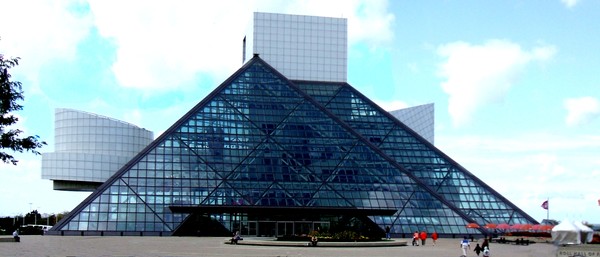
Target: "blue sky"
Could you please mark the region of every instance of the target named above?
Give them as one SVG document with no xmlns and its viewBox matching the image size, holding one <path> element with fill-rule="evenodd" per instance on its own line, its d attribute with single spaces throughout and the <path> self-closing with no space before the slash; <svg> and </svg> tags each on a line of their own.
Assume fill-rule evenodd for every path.
<svg viewBox="0 0 600 257">
<path fill-rule="evenodd" d="M 24 110 L 16 113 L 20 118 L 18 128 L 40 136 L 49 144 L 41 152 L 54 151 L 54 108 L 73 108 L 127 121 L 160 134 L 241 66 L 241 39 L 250 32 L 252 12 L 258 11 L 348 18 L 349 27 L 348 82 L 387 110 L 435 102 L 435 145 L 444 152 L 540 222 L 548 214 L 539 206 L 548 198 L 550 202 L 550 218 L 578 220 L 600 223 L 600 189 L 597 185 L 600 177 L 600 37 L 597 24 L 600 20 L 600 0 L 507 1 L 258 1 L 18 1 L 0 0 L 0 54 L 22 57 L 21 65 L 11 71 L 14 79 L 22 82 L 25 95 Z M 19 166 L 0 164 L 0 216 L 24 214 L 32 208 L 44 213 L 70 211 L 90 193 L 53 192 L 51 181 L 41 180 L 41 157 L 29 154 L 19 155 Z"/>
</svg>

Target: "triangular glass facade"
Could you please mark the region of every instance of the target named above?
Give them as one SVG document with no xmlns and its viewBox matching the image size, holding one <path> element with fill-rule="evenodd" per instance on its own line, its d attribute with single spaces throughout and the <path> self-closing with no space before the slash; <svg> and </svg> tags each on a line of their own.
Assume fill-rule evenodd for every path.
<svg viewBox="0 0 600 257">
<path fill-rule="evenodd" d="M 404 125 L 346 83 L 324 83 L 288 80 L 256 56 L 208 96 L 132 160 L 53 228 L 52 232 L 64 234 L 139 235 L 167 235 L 193 231 L 203 217 L 216 222 L 227 232 L 239 230 L 248 235 L 282 235 L 330 225 L 332 220 L 344 220 L 343 216 L 360 218 L 381 229 L 390 226 L 394 234 L 406 234 L 419 230 L 436 231 L 441 234 L 472 234 L 478 231 L 465 228 L 466 223 L 537 223 L 533 219 Z"/>
</svg>

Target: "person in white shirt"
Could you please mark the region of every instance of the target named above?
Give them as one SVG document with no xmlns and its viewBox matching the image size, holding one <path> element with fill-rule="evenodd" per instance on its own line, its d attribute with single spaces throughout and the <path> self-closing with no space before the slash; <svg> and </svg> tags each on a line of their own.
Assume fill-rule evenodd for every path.
<svg viewBox="0 0 600 257">
<path fill-rule="evenodd" d="M 462 250 L 462 254 L 461 257 L 466 257 L 467 255 L 467 249 L 470 250 L 470 243 L 466 236 L 465 236 L 463 240 L 461 241 L 460 246 Z"/>
<path fill-rule="evenodd" d="M 15 230 L 12 235 L 13 235 L 13 237 L 15 241 L 16 242 L 20 242 L 20 238 L 18 232 L 18 230 Z"/>
<path fill-rule="evenodd" d="M 489 248 L 486 246 L 483 251 L 483 255 L 481 256 L 486 257 L 490 257 L 491 255 Z"/>
</svg>

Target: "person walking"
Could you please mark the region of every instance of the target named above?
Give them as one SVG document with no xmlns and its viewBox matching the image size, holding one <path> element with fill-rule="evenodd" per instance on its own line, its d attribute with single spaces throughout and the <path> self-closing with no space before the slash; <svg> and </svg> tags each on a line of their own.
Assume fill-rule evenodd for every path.
<svg viewBox="0 0 600 257">
<path fill-rule="evenodd" d="M 436 231 L 434 231 L 431 236 L 433 241 L 433 245 L 435 246 L 436 244 L 437 238 L 438 240 L 438 235 Z"/>
<path fill-rule="evenodd" d="M 475 252 L 477 256 L 479 256 L 481 251 L 484 249 L 478 244 L 480 243 L 477 243 L 475 248 L 474 249 Z"/>
<path fill-rule="evenodd" d="M 463 240 L 462 240 L 460 244 L 460 248 L 462 249 L 462 253 L 461 257 L 466 257 L 467 255 L 467 249 L 470 250 L 470 243 L 466 236 L 465 236 Z"/>
<path fill-rule="evenodd" d="M 420 235 L 421 243 L 422 246 L 425 246 L 427 237 L 427 233 L 425 231 L 421 231 Z"/>
<path fill-rule="evenodd" d="M 490 251 L 488 247 L 485 247 L 483 251 L 483 257 L 490 257 L 491 255 Z"/>
<path fill-rule="evenodd" d="M 485 238 L 481 246 L 482 250 L 486 248 L 490 249 L 489 248 L 489 242 L 487 238 Z"/>
<path fill-rule="evenodd" d="M 388 240 L 391 239 L 390 230 L 391 230 L 389 226 L 386 226 L 385 231 L 386 235 L 386 239 Z"/>
<path fill-rule="evenodd" d="M 419 235 L 418 231 L 416 231 L 413 233 L 413 237 L 412 244 L 413 246 L 417 246 L 419 245 L 418 241 L 419 239 Z"/>
</svg>

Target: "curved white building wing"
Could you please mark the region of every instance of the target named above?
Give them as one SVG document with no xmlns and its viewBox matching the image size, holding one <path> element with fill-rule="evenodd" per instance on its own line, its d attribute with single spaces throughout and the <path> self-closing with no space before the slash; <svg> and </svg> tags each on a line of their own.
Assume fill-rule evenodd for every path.
<svg viewBox="0 0 600 257">
<path fill-rule="evenodd" d="M 55 190 L 91 191 L 104 182 L 128 161 L 151 142 L 153 138 L 152 132 L 129 123 L 111 118 L 95 114 L 72 109 L 57 108 L 55 112 L 55 152 L 43 153 L 42 158 L 42 179 L 53 180 Z"/>
</svg>

